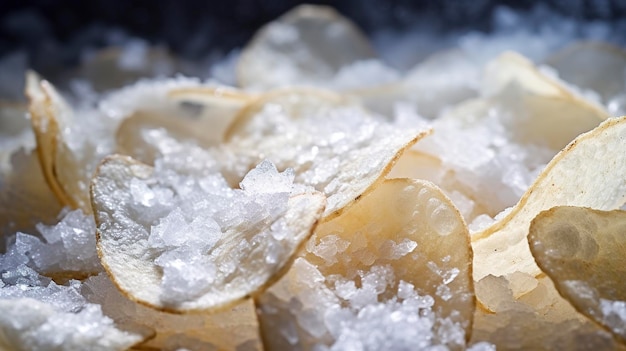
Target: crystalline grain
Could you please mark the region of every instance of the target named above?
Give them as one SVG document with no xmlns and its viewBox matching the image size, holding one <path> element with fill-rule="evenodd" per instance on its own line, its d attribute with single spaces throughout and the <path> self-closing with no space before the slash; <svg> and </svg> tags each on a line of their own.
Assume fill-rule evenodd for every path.
<svg viewBox="0 0 626 351">
<path fill-rule="evenodd" d="M 468 267 L 458 260 L 469 259 L 469 237 L 459 213 L 454 211 L 448 199 L 430 183 L 397 179 L 386 181 L 362 197 L 342 214 L 320 226 L 286 276 L 257 299 L 262 333 L 269 349 L 309 348 L 319 350 L 341 350 L 353 347 L 366 350 L 391 349 L 461 349 L 468 338 L 467 330 L 474 310 Z M 438 234 L 437 222 L 428 219 L 443 206 L 447 206 L 453 217 L 444 219 L 457 221 L 444 236 Z M 287 337 L 281 330 L 291 330 Z"/>
<path fill-rule="evenodd" d="M 81 283 L 77 281 L 71 281 L 68 286 L 61 286 L 44 279 L 40 280 L 41 285 L 33 282 L 27 285 L 19 281 L 12 283 L 3 278 L 5 285 L 0 288 L 0 331 L 0 347 L 12 350 L 75 350 L 87 348 L 93 350 L 121 350 L 126 349 L 138 343 L 144 339 L 145 335 L 123 331 L 117 328 L 113 321 L 102 313 L 101 307 L 96 304 L 88 303 L 80 294 Z"/>
<path fill-rule="evenodd" d="M 120 289 L 134 298 L 157 308 L 179 311 L 212 309 L 229 305 L 262 288 L 288 262 L 300 243 L 309 235 L 324 204 L 323 197 L 305 186 L 292 186 L 293 171 L 278 172 L 270 162 L 263 162 L 241 181 L 241 189 L 231 189 L 218 172 L 189 166 L 181 171 L 167 164 L 167 159 L 157 159 L 155 169 L 123 156 L 112 156 L 101 165 L 92 186 L 94 204 L 96 209 L 99 237 L 98 246 L 104 267 L 111 273 Z M 142 191 L 154 195 L 154 201 L 146 203 Z M 141 215 L 129 217 L 134 212 Z M 128 270 L 128 265 L 138 268 Z"/>
<path fill-rule="evenodd" d="M 142 347 L 168 350 L 187 349 L 193 350 L 234 349 L 248 345 L 249 350 L 261 350 L 258 327 L 254 313 L 254 307 L 252 303 L 245 303 L 218 313 L 200 313 L 180 315 L 161 312 L 131 301 L 122 295 L 106 275 L 102 274 L 97 276 L 90 277 L 83 286 L 81 293 L 89 302 L 100 304 L 105 314 L 127 329 L 152 334 L 152 338 L 142 343 Z"/>
</svg>

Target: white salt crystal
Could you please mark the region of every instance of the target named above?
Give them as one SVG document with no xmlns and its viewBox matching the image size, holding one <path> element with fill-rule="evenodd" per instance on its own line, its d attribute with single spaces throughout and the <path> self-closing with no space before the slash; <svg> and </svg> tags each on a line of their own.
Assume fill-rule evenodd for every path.
<svg viewBox="0 0 626 351">
<path fill-rule="evenodd" d="M 603 316 L 603 321 L 613 329 L 619 334 L 622 335 L 626 334 L 626 301 L 616 301 L 600 298 L 600 308 Z"/>
<path fill-rule="evenodd" d="M 53 226 L 37 225 L 37 229 L 41 234 L 41 238 L 29 234 L 17 233 L 15 237 L 15 244 L 9 246 L 6 254 L 0 254 L 0 262 L 5 269 L 14 269 L 22 265 L 28 265 L 42 272 L 48 273 L 63 272 L 74 272 L 93 273 L 103 271 L 96 252 L 95 224 L 93 216 L 84 214 L 80 209 L 66 213 L 59 223 Z"/>
<path fill-rule="evenodd" d="M 396 241 L 390 240 L 386 240 L 383 244 L 380 249 L 380 256 L 385 259 L 396 260 L 414 251 L 418 245 L 415 241 L 405 238 L 399 243 L 394 242 Z"/>
<path fill-rule="evenodd" d="M 45 285 L 31 284 L 4 285 L 0 290 L 0 333 L 4 336 L 2 341 L 4 346 L 11 349 L 54 350 L 76 350 L 80 349 L 101 350 L 126 349 L 142 340 L 142 336 L 118 330 L 111 319 L 103 315 L 99 305 L 89 303 L 78 293 L 82 283 L 73 280 L 69 286 L 62 286 L 48 280 Z"/>
<path fill-rule="evenodd" d="M 307 244 L 307 251 L 308 251 L 321 258 L 324 259 L 326 265 L 331 265 L 337 262 L 337 255 L 343 252 L 347 249 L 351 242 L 341 239 L 338 235 L 332 235 L 332 234 L 323 237 L 320 241 L 316 246 L 314 240 L 310 240 Z"/>
<path fill-rule="evenodd" d="M 295 175 L 293 169 L 289 168 L 281 173 L 278 172 L 275 165 L 268 161 L 264 160 L 252 170 L 248 172 L 240 184 L 241 189 L 250 194 L 254 194 L 275 193 L 284 192 L 288 193 L 292 191 L 292 186 Z"/>
<path fill-rule="evenodd" d="M 207 291 L 216 278 L 217 269 L 214 263 L 201 253 L 196 251 L 192 248 L 183 248 L 171 251 L 167 251 L 160 255 L 155 261 L 157 265 L 163 268 L 162 286 L 163 290 L 161 298 L 165 303 L 176 303 L 182 301 L 186 301 L 200 296 Z"/>
</svg>

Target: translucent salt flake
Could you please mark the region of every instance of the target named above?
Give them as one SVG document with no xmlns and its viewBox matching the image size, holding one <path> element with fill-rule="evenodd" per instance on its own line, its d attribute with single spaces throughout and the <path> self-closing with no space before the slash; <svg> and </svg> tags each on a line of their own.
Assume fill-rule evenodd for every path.
<svg viewBox="0 0 626 351">
<path fill-rule="evenodd" d="M 76 350 L 86 348 L 96 350 L 124 350 L 144 340 L 149 335 L 123 331 L 111 319 L 104 315 L 100 305 L 87 302 L 79 293 L 81 283 L 77 281 L 71 281 L 69 286 L 63 286 L 50 282 L 45 285 L 34 284 L 28 285 L 6 285 L 0 288 L 0 335 L 0 347 L 12 350 Z"/>
<path fill-rule="evenodd" d="M 475 307 L 471 277 L 469 235 L 460 215 L 439 189 L 427 182 L 403 179 L 392 179 L 381 183 L 350 206 L 340 215 L 321 224 L 307 246 L 288 273 L 257 299 L 262 334 L 268 348 L 275 349 L 300 347 L 305 348 L 341 350 L 357 345 L 362 349 L 461 349 L 465 347 Z M 445 236 L 440 235 L 437 228 L 428 219 L 430 212 L 443 204 L 449 206 L 457 222 L 452 232 Z M 310 324 L 302 323 L 300 315 L 307 312 L 309 320 L 325 321 L 323 333 L 317 324 L 313 331 Z M 283 334 L 284 329 L 292 331 L 289 338 Z"/>
<path fill-rule="evenodd" d="M 292 176 L 278 172 L 273 165 L 265 163 L 254 169 L 251 175 L 242 182 L 244 189 L 231 189 L 224 180 L 216 182 L 217 187 L 201 186 L 202 175 L 180 173 L 168 168 L 160 162 L 153 168 L 127 157 L 115 155 L 103 161 L 92 183 L 92 197 L 96 214 L 98 245 L 102 263 L 122 292 L 131 298 L 159 309 L 178 312 L 223 308 L 256 293 L 277 276 L 291 260 L 298 247 L 311 233 L 324 207 L 324 197 L 308 188 L 289 186 Z M 169 188 L 171 196 L 163 198 L 164 202 L 144 206 L 130 190 L 135 181 L 143 183 L 142 188 L 157 193 Z M 218 172 L 210 176 L 220 178 Z"/>
<path fill-rule="evenodd" d="M 35 268 L 39 271 L 51 277 L 67 278 L 71 277 L 80 278 L 97 273 L 102 270 L 96 250 L 95 224 L 92 215 L 86 215 L 80 210 L 75 210 L 65 214 L 59 223 L 53 226 L 38 225 L 37 228 L 44 240 L 24 234 L 17 240 L 21 242 L 25 242 L 26 237 L 30 237 L 27 247 L 20 249 L 27 253 Z"/>
</svg>

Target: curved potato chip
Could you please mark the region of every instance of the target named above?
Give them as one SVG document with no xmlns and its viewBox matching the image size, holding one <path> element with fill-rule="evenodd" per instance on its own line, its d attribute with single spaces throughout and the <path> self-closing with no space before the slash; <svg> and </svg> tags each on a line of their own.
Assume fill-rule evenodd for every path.
<svg viewBox="0 0 626 351">
<path fill-rule="evenodd" d="M 315 349 L 314 345 L 333 345 L 331 349 L 344 349 L 350 345 L 360 345 L 365 349 L 419 349 L 434 345 L 444 345 L 452 349 L 462 349 L 469 338 L 475 305 L 471 267 L 472 254 L 468 231 L 460 215 L 448 198 L 431 182 L 404 179 L 393 179 L 385 181 L 350 206 L 339 216 L 321 224 L 286 276 L 256 299 L 264 344 L 267 350 L 280 350 L 292 348 Z"/>
<path fill-rule="evenodd" d="M 580 207 L 559 206 L 540 213 L 531 223 L 528 239 L 531 250 L 539 267 L 551 278 L 560 294 L 566 299 L 579 311 L 606 328 L 620 339 L 622 343 L 626 343 L 626 283 L 623 279 L 626 275 L 625 255 L 626 249 L 626 212 L 618 210 L 608 212 Z"/>
<path fill-rule="evenodd" d="M 624 114 L 626 105 L 623 97 L 626 92 L 626 82 L 623 77 L 626 72 L 626 51 L 619 47 L 607 43 L 597 42 L 577 42 L 553 54 L 546 59 L 545 63 L 553 67 L 558 73 L 560 78 L 583 89 L 589 89 L 600 95 L 603 101 L 613 115 Z M 619 99 L 612 100 L 620 95 L 622 96 L 621 103 Z M 591 65 L 595 69 L 588 69 Z M 615 103 L 619 106 L 611 106 Z"/>
<path fill-rule="evenodd" d="M 237 116 L 242 108 L 254 99 L 254 95 L 246 94 L 236 90 L 223 87 L 197 87 L 193 88 L 180 88 L 169 91 L 168 97 L 177 103 L 181 110 L 187 110 L 192 118 L 192 120 L 182 126 L 187 134 L 205 143 L 202 145 L 214 145 L 223 141 L 226 132 Z M 168 125 L 168 129 L 172 129 L 173 125 Z"/>
<path fill-rule="evenodd" d="M 487 116 L 495 107 L 501 113 L 512 114 L 507 119 L 508 128 L 512 131 L 514 138 L 523 143 L 530 143 L 549 146 L 552 150 L 559 150 L 580 134 L 594 128 L 609 116 L 603 108 L 569 91 L 563 83 L 553 79 L 543 73 L 530 61 L 521 55 L 511 52 L 506 52 L 487 64 L 484 76 L 482 93 L 486 100 L 482 115 Z M 451 113 L 463 117 L 462 113 Z"/>
<path fill-rule="evenodd" d="M 318 193 L 302 192 L 290 196 L 291 186 L 289 173 L 278 174 L 271 164 L 263 163 L 248 174 L 241 184 L 243 190 L 231 190 L 217 173 L 212 177 L 177 176 L 165 168 L 156 173 L 153 168 L 125 156 L 116 155 L 106 158 L 98 168 L 93 180 L 91 193 L 97 226 L 97 247 L 103 265 L 119 289 L 132 299 L 161 310 L 180 313 L 195 310 L 212 310 L 227 307 L 263 290 L 267 285 L 281 276 L 301 244 L 312 232 L 324 207 L 324 197 Z"/>
<path fill-rule="evenodd" d="M 453 170 L 444 167 L 441 160 L 436 156 L 412 149 L 409 149 L 401 155 L 397 162 L 387 176 L 387 178 L 406 178 L 426 180 L 438 185 L 452 201 L 468 223 L 478 215 L 488 212 L 480 198 L 473 196 L 471 191 L 467 190 L 465 186 L 457 180 L 458 176 Z"/>
<path fill-rule="evenodd" d="M 140 350 L 175 350 L 183 348 L 191 350 L 234 350 L 245 346 L 250 350 L 262 350 L 258 321 L 254 309 L 254 302 L 250 299 L 234 307 L 221 312 L 213 313 L 197 313 L 180 315 L 162 312 L 136 303 L 128 299 L 120 292 L 106 275 L 101 275 L 91 277 L 84 282 L 82 294 L 89 302 L 101 305 L 103 313 L 115 321 L 119 328 L 131 331 L 136 330 L 143 334 L 152 334 L 153 336 L 133 349 Z"/>
<path fill-rule="evenodd" d="M 609 119 L 593 130 L 581 135 L 555 156 L 513 209 L 504 217 L 483 231 L 472 237 L 474 253 L 474 279 L 478 280 L 490 274 L 498 276 L 520 271 L 535 276 L 541 273 L 533 259 L 526 239 L 530 223 L 534 217 L 542 211 L 558 205 L 583 206 L 608 210 L 619 208 L 626 202 L 626 181 L 622 175 L 626 173 L 626 163 L 620 161 L 626 151 L 626 144 L 623 139 L 626 134 L 626 117 Z"/>
<path fill-rule="evenodd" d="M 373 184 L 388 172 L 401 153 L 430 132 L 422 130 L 400 129 L 374 118 L 359 106 L 352 104 L 341 96 L 320 90 L 308 89 L 292 89 L 268 93 L 246 107 L 227 134 L 227 147 L 235 153 L 239 170 L 229 170 L 240 175 L 261 160 L 266 158 L 276 164 L 279 169 L 294 168 L 297 181 L 311 186 L 328 196 L 328 202 L 324 215 L 327 219 L 338 214 L 347 205 L 371 188 Z"/>
<path fill-rule="evenodd" d="M 37 223 L 44 223 L 51 224 L 55 221 L 62 208 L 55 195 L 50 189 L 43 175 L 38 158 L 34 151 L 27 151 L 21 148 L 10 155 L 8 165 L 0 168 L 0 234 L 6 234 L 18 232 L 33 232 Z"/>
<path fill-rule="evenodd" d="M 76 183 L 72 181 L 63 182 L 58 179 L 60 169 L 70 168 L 74 166 L 65 164 L 59 168 L 59 157 L 68 156 L 61 150 L 64 146 L 61 140 L 61 130 L 71 123 L 73 112 L 53 86 L 45 80 L 41 80 L 33 71 L 27 73 L 26 82 L 26 94 L 30 100 L 29 111 L 31 115 L 31 121 L 37 144 L 37 152 L 45 178 L 54 193 L 62 204 L 74 208 L 86 208 L 88 203 L 81 198 L 81 192 L 73 192 L 64 186 Z"/>
<path fill-rule="evenodd" d="M 137 334 L 133 334 L 117 329 L 110 319 L 103 315 L 98 306 L 88 305 L 78 311 L 59 311 L 54 305 L 30 298 L 20 299 L 0 299 L 0 349 L 20 351 L 33 350 L 74 350 L 85 349 L 101 351 L 114 350 L 124 350 L 140 343 L 145 338 Z"/>
<path fill-rule="evenodd" d="M 342 67 L 360 60 L 374 58 L 374 53 L 368 41 L 353 23 L 330 7 L 315 5 L 301 5 L 260 29 L 242 52 L 237 65 L 237 79 L 240 86 L 246 88 L 257 88 L 264 89 L 297 84 L 305 84 L 322 85 L 334 76 Z"/>
<path fill-rule="evenodd" d="M 497 349 L 512 350 L 621 350 L 626 349 L 615 340 L 611 334 L 579 313 L 564 299 L 559 295 L 550 279 L 544 276 L 537 278 L 521 273 L 516 273 L 507 277 L 489 275 L 475 283 L 476 295 L 480 302 L 475 314 L 472 332 L 472 343 L 487 341 L 493 344 Z"/>
<path fill-rule="evenodd" d="M 38 154 L 47 180 L 54 192 L 62 203 L 73 208 L 80 208 L 86 212 L 91 212 L 89 201 L 89 183 L 94 170 L 101 159 L 114 151 L 113 139 L 117 128 L 122 121 L 137 110 L 144 110 L 147 116 L 152 116 L 154 121 L 147 118 L 153 124 L 160 123 L 167 127 L 175 127 L 175 131 L 188 137 L 197 137 L 201 141 L 207 143 L 215 143 L 215 134 L 204 132 L 203 128 L 208 126 L 207 118 L 232 118 L 232 116 L 223 117 L 225 112 L 218 116 L 204 114 L 200 120 L 197 115 L 185 109 L 184 104 L 174 98 L 168 98 L 168 94 L 177 90 L 203 87 L 198 80 L 178 78 L 161 81 L 144 81 L 127 88 L 119 90 L 100 102 L 97 109 L 80 110 L 81 122 L 73 119 L 74 112 L 51 84 L 44 80 L 40 80 L 34 73 L 29 73 L 27 83 L 27 92 L 31 101 L 30 106 L 33 128 L 36 134 Z M 84 137 L 88 131 L 91 138 Z"/>
<path fill-rule="evenodd" d="M 0 237 L 20 231 L 25 232 L 33 232 L 37 223 L 53 223 L 61 209 L 56 197 L 49 187 L 43 175 L 36 151 L 34 137 L 31 131 L 24 107 L 11 103 L 0 103 Z"/>
<path fill-rule="evenodd" d="M 173 106 L 161 106 L 157 109 L 142 109 L 125 118 L 120 124 L 115 133 L 117 152 L 137 158 L 144 163 L 152 164 L 157 153 L 155 146 L 145 140 L 144 134 L 150 134 L 149 130 L 164 128 L 174 139 L 194 141 L 201 146 L 206 148 L 219 145 L 223 140 L 226 131 L 244 106 L 251 100 L 252 96 L 224 87 L 188 87 L 186 88 L 175 88 L 167 91 L 167 99 Z"/>
</svg>

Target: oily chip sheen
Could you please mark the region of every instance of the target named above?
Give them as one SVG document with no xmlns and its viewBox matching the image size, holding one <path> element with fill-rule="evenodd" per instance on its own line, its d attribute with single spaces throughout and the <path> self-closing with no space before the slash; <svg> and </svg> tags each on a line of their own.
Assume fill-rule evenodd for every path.
<svg viewBox="0 0 626 351">
<path fill-rule="evenodd" d="M 195 310 L 213 310 L 231 305 L 259 292 L 281 275 L 302 243 L 309 237 L 323 210 L 325 200 L 323 196 L 308 189 L 292 191 L 293 174 L 289 172 L 278 173 L 271 163 L 264 162 L 250 172 L 241 183 L 241 189 L 231 189 L 219 173 L 198 177 L 180 174 L 166 168 L 153 168 L 126 156 L 114 155 L 105 159 L 99 167 L 92 182 L 91 192 L 97 227 L 97 246 L 102 263 L 114 282 L 124 294 L 132 299 L 158 309 L 179 313 Z"/>
<path fill-rule="evenodd" d="M 551 278 L 560 294 L 572 304 L 577 310 L 605 327 L 623 342 L 626 342 L 626 270 L 626 210 L 603 211 L 580 207 L 559 206 L 540 213 L 532 222 L 528 239 L 531 250 L 539 267 Z"/>
<path fill-rule="evenodd" d="M 296 344 L 305 349 L 321 344 L 332 345 L 332 349 L 344 349 L 357 341 L 366 349 L 385 349 L 390 346 L 403 349 L 415 349 L 435 345 L 445 345 L 452 349 L 462 349 L 469 338 L 475 305 L 471 272 L 471 249 L 468 231 L 460 214 L 442 191 L 430 182 L 405 179 L 391 179 L 381 183 L 350 206 L 339 216 L 320 225 L 288 273 L 277 283 L 256 299 L 263 338 L 267 350 L 283 350 Z M 378 339 L 374 332 L 378 328 L 388 330 L 384 340 Z M 343 322 L 333 322 L 338 315 Z M 284 335 L 285 330 L 294 331 Z"/>
</svg>

